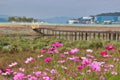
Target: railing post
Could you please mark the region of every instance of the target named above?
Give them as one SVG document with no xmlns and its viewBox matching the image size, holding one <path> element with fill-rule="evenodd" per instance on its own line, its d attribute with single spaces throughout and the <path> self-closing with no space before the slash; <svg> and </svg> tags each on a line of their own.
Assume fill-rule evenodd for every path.
<svg viewBox="0 0 120 80">
<path fill-rule="evenodd" d="M 60 38 L 60 30 L 58 34 L 59 34 L 58 37 L 59 35 L 59 40 Z"/>
<path fill-rule="evenodd" d="M 113 40 L 116 40 L 116 33 L 113 33 Z"/>
<path fill-rule="evenodd" d="M 75 40 L 77 40 L 77 32 L 73 32 L 75 33 Z"/>
<path fill-rule="evenodd" d="M 89 40 L 91 40 L 91 31 L 89 34 Z"/>
<path fill-rule="evenodd" d="M 106 31 L 106 41 L 108 39 L 107 36 L 108 35 Z"/>
<path fill-rule="evenodd" d="M 52 29 L 52 36 L 54 36 L 54 31 Z"/>
<path fill-rule="evenodd" d="M 103 33 L 103 41 L 105 38 L 105 33 Z"/>
<path fill-rule="evenodd" d="M 95 39 L 96 35 L 95 31 L 93 34 L 93 38 Z"/>
<path fill-rule="evenodd" d="M 83 35 L 84 35 L 82 31 L 81 36 L 81 40 L 83 40 Z"/>
<path fill-rule="evenodd" d="M 111 33 L 109 31 L 109 40 L 111 40 Z"/>
<path fill-rule="evenodd" d="M 46 35 L 48 36 L 49 35 L 48 30 L 47 28 L 46 31 L 47 32 Z"/>
<path fill-rule="evenodd" d="M 79 33 L 78 37 L 79 35 L 79 41 L 80 39 L 80 31 Z"/>
<path fill-rule="evenodd" d="M 68 39 L 68 32 L 66 30 L 66 39 Z"/>
<path fill-rule="evenodd" d="M 119 39 L 119 34 L 118 32 L 117 39 L 118 41 Z"/>
<path fill-rule="evenodd" d="M 88 35 L 86 31 L 85 36 L 85 40 L 87 40 L 87 37 Z"/>
<path fill-rule="evenodd" d="M 43 35 L 45 31 L 44 32 L 44 27 L 43 30 Z"/>
<path fill-rule="evenodd" d="M 100 32 L 98 32 L 98 39 L 100 39 Z"/>
</svg>

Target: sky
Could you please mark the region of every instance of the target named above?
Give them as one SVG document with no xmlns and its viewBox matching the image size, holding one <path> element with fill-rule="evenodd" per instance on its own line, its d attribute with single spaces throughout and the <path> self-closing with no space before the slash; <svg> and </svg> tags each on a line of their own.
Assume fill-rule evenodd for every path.
<svg viewBox="0 0 120 80">
<path fill-rule="evenodd" d="M 17 16 L 23 16 L 37 18 L 43 19 L 55 17 L 65 17 L 78 18 L 82 16 L 87 16 L 94 15 L 102 13 L 111 12 L 120 12 L 120 0 L 0 0 L 0 15 Z"/>
</svg>

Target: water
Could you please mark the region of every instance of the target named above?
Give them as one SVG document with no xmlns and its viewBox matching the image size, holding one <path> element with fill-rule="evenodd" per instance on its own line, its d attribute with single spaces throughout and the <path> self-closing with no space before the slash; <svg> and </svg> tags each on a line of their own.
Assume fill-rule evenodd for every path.
<svg viewBox="0 0 120 80">
<path fill-rule="evenodd" d="M 47 25 L 60 26 L 82 26 L 89 27 L 87 26 L 91 27 L 89 26 L 94 27 L 92 26 L 98 27 L 102 26 L 103 27 L 120 27 L 120 24 L 74 24 L 60 23 L 32 23 L 24 22 L 26 23 L 21 22 L 23 23 L 17 22 L 13 23 L 9 22 L 0 22 L 0 25 L 5 25 L 3 24 L 10 25 Z"/>
</svg>

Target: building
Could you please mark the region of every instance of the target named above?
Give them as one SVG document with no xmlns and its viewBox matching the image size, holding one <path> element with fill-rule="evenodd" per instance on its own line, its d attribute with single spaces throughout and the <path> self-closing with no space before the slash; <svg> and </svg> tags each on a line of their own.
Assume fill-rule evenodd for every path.
<svg viewBox="0 0 120 80">
<path fill-rule="evenodd" d="M 108 24 L 113 23 L 120 23 L 120 16 L 96 16 L 95 18 L 95 22 L 98 23 L 104 23 Z"/>
<path fill-rule="evenodd" d="M 77 19 L 71 19 L 66 22 L 69 24 L 78 24 L 79 22 L 79 20 Z"/>
<path fill-rule="evenodd" d="M 93 17 L 82 17 L 80 18 L 79 19 L 79 23 L 84 24 L 88 24 L 93 23 Z"/>
<path fill-rule="evenodd" d="M 88 24 L 93 23 L 94 19 L 93 21 L 93 17 L 83 17 L 76 19 L 72 19 L 68 20 L 68 22 L 66 23 L 73 24 Z"/>
</svg>

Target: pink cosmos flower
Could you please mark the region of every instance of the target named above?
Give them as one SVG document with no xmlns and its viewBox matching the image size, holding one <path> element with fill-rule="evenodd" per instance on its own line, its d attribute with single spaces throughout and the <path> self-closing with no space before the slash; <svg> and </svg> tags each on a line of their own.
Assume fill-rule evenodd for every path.
<svg viewBox="0 0 120 80">
<path fill-rule="evenodd" d="M 48 51 L 45 49 L 40 50 L 41 53 L 44 53 Z"/>
<path fill-rule="evenodd" d="M 55 43 L 51 45 L 54 47 L 62 47 L 63 45 L 63 44 L 59 42 L 55 42 Z"/>
<path fill-rule="evenodd" d="M 41 72 L 39 71 L 35 72 L 34 71 L 35 76 L 39 77 L 41 74 Z"/>
<path fill-rule="evenodd" d="M 33 59 L 34 58 L 30 57 L 26 59 L 25 64 L 29 64 L 28 63 L 33 61 Z"/>
<path fill-rule="evenodd" d="M 105 55 L 102 57 L 111 58 L 112 58 L 112 55 Z"/>
<path fill-rule="evenodd" d="M 105 68 L 104 69 L 104 73 L 107 73 L 109 70 Z"/>
<path fill-rule="evenodd" d="M 19 71 L 24 72 L 26 70 L 23 68 L 19 68 Z"/>
<path fill-rule="evenodd" d="M 88 65 L 90 66 L 92 70 L 98 72 L 96 71 L 101 71 L 101 69 L 100 62 L 94 61 L 90 64 Z"/>
<path fill-rule="evenodd" d="M 112 71 L 111 73 L 112 75 L 116 75 L 119 74 L 115 71 Z"/>
<path fill-rule="evenodd" d="M 42 76 L 47 76 L 47 74 L 48 73 L 44 72 L 43 71 Z"/>
<path fill-rule="evenodd" d="M 4 72 L 0 74 L 4 76 L 6 76 L 11 74 L 8 72 Z"/>
<path fill-rule="evenodd" d="M 69 53 L 71 55 L 80 51 L 79 50 L 78 48 L 74 48 L 76 49 L 71 49 Z"/>
<path fill-rule="evenodd" d="M 24 80 L 25 76 L 23 73 L 16 73 L 18 74 L 14 75 L 13 79 L 14 77 L 14 80 Z"/>
<path fill-rule="evenodd" d="M 52 47 L 48 49 L 48 52 L 49 54 L 58 53 L 58 50 L 56 48 Z"/>
<path fill-rule="evenodd" d="M 36 57 L 40 58 L 44 56 L 45 55 L 39 55 Z"/>
<path fill-rule="evenodd" d="M 1 75 L 6 75 L 4 76 L 12 74 L 13 72 L 12 68 L 7 68 L 4 70 L 0 70 Z"/>
<path fill-rule="evenodd" d="M 55 74 L 58 72 L 54 69 L 53 68 L 50 72 L 50 73 Z"/>
<path fill-rule="evenodd" d="M 45 76 L 44 75 L 43 80 L 50 80 L 50 77 L 49 76 Z"/>
<path fill-rule="evenodd" d="M 65 55 L 68 55 L 70 53 L 68 52 L 64 52 Z"/>
<path fill-rule="evenodd" d="M 9 67 L 12 67 L 17 65 L 19 63 L 16 62 L 14 62 L 10 64 Z"/>
<path fill-rule="evenodd" d="M 74 62 L 78 62 L 80 59 L 80 57 L 78 56 L 73 56 L 75 57 L 70 57 L 67 59 L 74 61 Z"/>
<path fill-rule="evenodd" d="M 80 70 L 84 69 L 84 66 L 83 65 L 79 65 L 78 67 L 77 65 L 78 70 Z"/>
<path fill-rule="evenodd" d="M 46 57 L 44 61 L 47 63 L 51 61 L 53 59 L 49 57 L 47 57 L 47 59 Z"/>
<path fill-rule="evenodd" d="M 30 76 L 29 75 L 28 80 L 40 80 L 36 78 L 38 77 L 33 76 Z"/>
<path fill-rule="evenodd" d="M 93 58 L 91 59 L 95 58 L 93 55 L 89 54 L 85 55 L 89 58 Z"/>
<path fill-rule="evenodd" d="M 12 68 L 6 68 L 5 70 L 8 72 L 13 72 Z"/>
<path fill-rule="evenodd" d="M 67 62 L 64 60 L 59 60 L 58 63 L 61 64 Z"/>
<path fill-rule="evenodd" d="M 116 48 L 112 45 L 106 45 L 106 50 L 114 50 Z"/>
<path fill-rule="evenodd" d="M 82 65 L 87 65 L 91 63 L 91 60 L 86 58 L 87 59 L 83 59 L 82 61 Z"/>
<path fill-rule="evenodd" d="M 65 58 L 66 57 L 65 54 L 61 54 L 59 55 L 61 58 Z"/>
<path fill-rule="evenodd" d="M 108 55 L 107 51 L 106 51 L 99 53 L 103 56 L 104 56 Z"/>
<path fill-rule="evenodd" d="M 68 69 L 67 67 L 63 66 L 60 67 L 65 70 Z"/>
<path fill-rule="evenodd" d="M 50 69 L 49 68 L 45 68 L 46 71 L 50 72 Z"/>
</svg>

